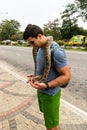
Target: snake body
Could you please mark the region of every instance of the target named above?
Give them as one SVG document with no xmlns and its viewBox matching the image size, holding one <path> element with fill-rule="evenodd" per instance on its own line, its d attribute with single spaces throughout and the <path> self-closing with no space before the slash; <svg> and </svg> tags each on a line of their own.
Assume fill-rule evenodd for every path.
<svg viewBox="0 0 87 130">
<path fill-rule="evenodd" d="M 49 73 L 49 72 L 51 65 L 51 56 L 50 49 L 52 38 L 53 37 L 48 37 L 45 47 L 45 61 L 44 74 L 42 75 L 36 76 L 35 79 L 36 81 L 41 82 L 45 82 L 46 79 Z M 36 73 L 37 63 L 36 63 L 37 49 L 36 47 L 33 47 L 33 58 L 35 66 L 35 75 Z"/>
</svg>

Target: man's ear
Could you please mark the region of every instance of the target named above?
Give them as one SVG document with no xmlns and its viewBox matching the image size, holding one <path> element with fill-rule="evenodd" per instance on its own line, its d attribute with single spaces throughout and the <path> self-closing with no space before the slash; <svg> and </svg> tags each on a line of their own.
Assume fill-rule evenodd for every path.
<svg viewBox="0 0 87 130">
<path fill-rule="evenodd" d="M 40 38 L 42 38 L 42 34 L 38 34 L 38 38 L 42 39 Z"/>
</svg>

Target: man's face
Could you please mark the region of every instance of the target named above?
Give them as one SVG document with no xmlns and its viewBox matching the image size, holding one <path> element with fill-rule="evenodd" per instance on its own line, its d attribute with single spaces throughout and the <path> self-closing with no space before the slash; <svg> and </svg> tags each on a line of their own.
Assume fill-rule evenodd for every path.
<svg viewBox="0 0 87 130">
<path fill-rule="evenodd" d="M 43 35 L 40 34 L 36 37 L 38 38 L 29 37 L 27 40 L 27 42 L 31 45 L 39 48 L 43 46 L 44 46 L 45 42 L 46 42 Z"/>
</svg>

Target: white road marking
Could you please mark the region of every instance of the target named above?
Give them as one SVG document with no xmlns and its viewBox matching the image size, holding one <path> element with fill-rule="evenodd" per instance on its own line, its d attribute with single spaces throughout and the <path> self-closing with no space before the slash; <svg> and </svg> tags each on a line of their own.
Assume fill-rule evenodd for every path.
<svg viewBox="0 0 87 130">
<path fill-rule="evenodd" d="M 61 100 L 61 101 L 68 110 L 70 110 L 78 115 L 82 117 L 82 118 L 87 120 L 87 112 L 84 111 L 80 109 L 66 101 L 62 99 Z M 22 77 L 18 74 L 16 73 L 18 72 L 15 72 L 5 65 L 4 66 L 1 62 L 0 64 L 0 68 L 1 68 L 5 70 L 9 73 L 16 77 L 18 79 L 26 83 L 27 85 L 27 79 L 26 79 Z M 28 85 L 29 87 L 29 84 Z"/>
<path fill-rule="evenodd" d="M 84 111 L 73 105 L 66 101 L 62 99 L 61 100 L 61 101 L 67 109 L 71 110 L 72 111 L 83 118 L 87 120 L 87 112 Z"/>
</svg>

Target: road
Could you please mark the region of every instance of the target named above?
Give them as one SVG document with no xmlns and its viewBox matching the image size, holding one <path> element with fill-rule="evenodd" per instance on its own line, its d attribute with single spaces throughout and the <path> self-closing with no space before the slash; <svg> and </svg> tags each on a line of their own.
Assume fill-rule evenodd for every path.
<svg viewBox="0 0 87 130">
<path fill-rule="evenodd" d="M 70 67 L 71 65 L 72 78 L 67 88 L 63 89 L 62 90 L 62 99 L 65 100 L 73 105 L 86 112 L 87 112 L 87 69 L 86 71 L 87 65 L 87 52 L 78 52 L 70 51 L 66 51 L 67 56 L 69 61 Z M 19 73 L 24 77 L 26 77 L 27 74 L 35 72 L 34 71 L 34 65 L 32 55 L 32 49 L 28 47 L 21 47 L 5 46 L 0 46 L 0 62 L 6 62 L 8 66 L 9 65 L 13 66 L 14 70 L 15 70 Z"/>
</svg>

